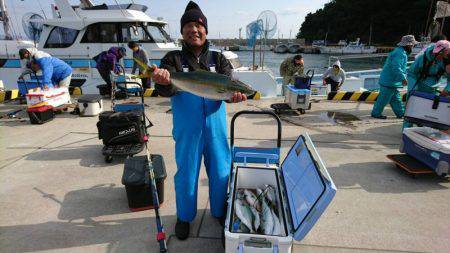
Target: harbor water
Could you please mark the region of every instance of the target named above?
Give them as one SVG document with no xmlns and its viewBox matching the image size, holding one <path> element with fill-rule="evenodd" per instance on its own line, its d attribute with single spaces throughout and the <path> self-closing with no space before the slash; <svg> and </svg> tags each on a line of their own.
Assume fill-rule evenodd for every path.
<svg viewBox="0 0 450 253">
<path fill-rule="evenodd" d="M 373 58 L 345 59 L 341 60 L 342 67 L 346 71 L 351 71 L 366 70 L 371 69 L 382 68 L 384 63 L 385 57 L 375 57 Z M 327 68 L 329 60 L 329 55 L 319 54 L 302 54 L 304 59 L 305 67 L 305 71 L 310 69 L 314 69 L 316 74 L 324 73 Z M 275 76 L 279 76 L 279 69 L 280 65 L 286 58 L 294 56 L 294 54 L 277 54 L 270 51 L 266 51 L 264 58 L 264 66 L 272 70 Z M 253 53 L 250 51 L 237 51 L 235 52 L 238 56 L 243 66 L 251 66 L 253 59 Z M 255 64 L 260 66 L 260 61 L 259 52 L 257 52 L 255 59 Z"/>
</svg>

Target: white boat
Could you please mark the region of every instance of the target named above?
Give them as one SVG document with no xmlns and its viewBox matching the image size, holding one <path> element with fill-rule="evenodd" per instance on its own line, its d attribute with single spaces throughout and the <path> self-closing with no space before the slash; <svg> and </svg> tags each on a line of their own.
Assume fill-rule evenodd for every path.
<svg viewBox="0 0 450 253">
<path fill-rule="evenodd" d="M 295 54 L 299 52 L 300 52 L 301 48 L 301 45 L 296 43 L 291 43 L 289 44 L 288 45 L 288 49 L 289 53 L 291 53 Z"/>
<path fill-rule="evenodd" d="M 274 53 L 287 53 L 289 49 L 287 45 L 285 44 L 277 44 L 274 49 Z"/>
<path fill-rule="evenodd" d="M 371 54 L 376 53 L 377 49 L 375 46 L 367 46 L 360 42 L 360 41 L 359 37 L 356 41 L 352 42 L 345 46 L 332 47 L 330 46 L 320 46 L 319 49 L 321 54 Z"/>
<path fill-rule="evenodd" d="M 151 63 L 159 65 L 161 58 L 169 51 L 180 49 L 169 36 L 164 29 L 166 23 L 148 16 L 145 12 L 148 7 L 137 4 L 109 5 L 104 4 L 95 6 L 89 0 L 83 0 L 80 6 L 71 6 L 67 0 L 55 0 L 55 7 L 53 11 L 53 18 L 43 20 L 44 26 L 37 48 L 65 61 L 73 68 L 72 85 L 81 86 L 84 93 L 98 93 L 96 86 L 103 82 L 95 67 L 93 57 L 113 46 L 122 46 L 127 48 L 128 41 L 138 41 L 149 53 Z M 0 54 L 0 76 L 4 83 L 6 89 L 16 89 L 16 82 L 20 72 L 20 63 L 17 50 L 30 45 L 12 45 L 2 52 L 8 52 Z M 127 56 L 122 60 L 122 64 L 129 72 L 133 64 L 131 51 L 127 50 Z"/>
</svg>

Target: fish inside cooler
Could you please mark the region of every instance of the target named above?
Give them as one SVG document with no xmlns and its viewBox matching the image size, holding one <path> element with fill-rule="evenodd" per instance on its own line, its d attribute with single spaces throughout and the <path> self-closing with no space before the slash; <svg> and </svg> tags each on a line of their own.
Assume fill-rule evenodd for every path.
<svg viewBox="0 0 450 253">
<path fill-rule="evenodd" d="M 238 167 L 236 170 L 236 178 L 234 188 L 233 198 L 232 217 L 230 225 L 230 232 L 235 233 L 257 234 L 261 235 L 280 236 L 287 236 L 285 208 L 283 206 L 283 201 L 280 201 L 281 197 L 279 189 L 278 171 L 274 169 L 262 168 Z"/>
</svg>

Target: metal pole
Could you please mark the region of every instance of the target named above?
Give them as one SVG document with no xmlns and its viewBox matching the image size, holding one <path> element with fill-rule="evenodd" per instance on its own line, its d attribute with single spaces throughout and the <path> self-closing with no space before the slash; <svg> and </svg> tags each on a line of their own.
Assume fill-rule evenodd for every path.
<svg viewBox="0 0 450 253">
<path fill-rule="evenodd" d="M 444 26 L 447 13 L 448 5 L 448 1 L 446 1 L 445 11 L 443 19 L 441 25 L 440 29 L 440 33 L 442 34 L 443 28 Z"/>
<path fill-rule="evenodd" d="M 431 0 L 430 6 L 427 19 L 425 28 L 424 35 L 428 36 L 430 34 L 426 34 L 428 33 L 428 27 L 431 14 L 432 8 L 434 1 L 435 0 Z"/>
<path fill-rule="evenodd" d="M 256 43 L 257 42 L 253 43 L 253 60 L 252 69 L 254 72 L 255 68 L 255 62 L 256 48 Z"/>
<path fill-rule="evenodd" d="M 0 9 L 1 13 L 0 17 L 2 22 L 3 20 L 3 25 L 5 36 L 6 39 L 8 40 L 12 39 L 12 35 L 11 35 L 9 23 L 9 19 L 6 7 L 5 0 L 0 0 Z"/>
</svg>

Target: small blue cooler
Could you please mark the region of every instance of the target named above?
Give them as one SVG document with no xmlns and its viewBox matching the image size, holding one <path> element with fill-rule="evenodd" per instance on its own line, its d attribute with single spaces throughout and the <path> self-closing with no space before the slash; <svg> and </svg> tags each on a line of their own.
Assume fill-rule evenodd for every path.
<svg viewBox="0 0 450 253">
<path fill-rule="evenodd" d="M 271 163 L 272 159 L 278 158 L 278 155 L 262 153 L 257 149 L 238 152 L 233 154 L 233 159 L 236 163 L 236 157 L 244 157 L 244 164 L 234 164 L 231 176 L 227 215 L 225 225 L 225 253 L 244 252 L 269 252 L 288 253 L 292 252 L 293 240 L 299 241 L 305 237 L 315 224 L 331 202 L 336 193 L 336 188 L 309 136 L 307 134 L 299 137 L 288 153 L 281 166 Z M 261 188 L 265 185 L 273 185 L 276 189 L 276 195 L 279 217 L 281 224 L 281 233 L 276 235 L 268 235 L 257 233 L 247 233 L 234 231 L 233 225 L 235 218 L 234 211 L 238 188 Z M 266 157 L 266 166 L 250 164 L 252 158 L 262 158 Z"/>
<path fill-rule="evenodd" d="M 35 79 L 32 79 L 28 80 L 18 80 L 17 83 L 20 95 L 22 96 L 28 94 L 28 90 L 32 89 L 39 88 L 43 89 L 43 82 Z"/>
</svg>

